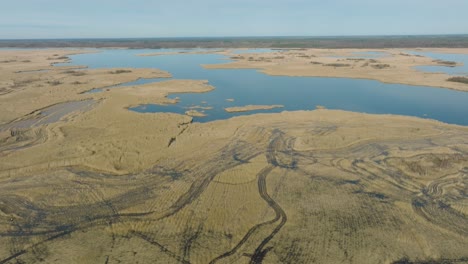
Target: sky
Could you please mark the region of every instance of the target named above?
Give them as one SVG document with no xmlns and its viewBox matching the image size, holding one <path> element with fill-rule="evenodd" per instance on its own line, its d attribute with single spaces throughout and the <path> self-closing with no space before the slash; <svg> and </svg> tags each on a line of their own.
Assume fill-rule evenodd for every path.
<svg viewBox="0 0 468 264">
<path fill-rule="evenodd" d="M 370 35 L 415 35 L 438 34 L 468 34 L 468 0 L 245 0 L 117 0 L 0 0 L 0 39 L 74 38 L 202 37 L 245 36 L 337 36 Z"/>
</svg>

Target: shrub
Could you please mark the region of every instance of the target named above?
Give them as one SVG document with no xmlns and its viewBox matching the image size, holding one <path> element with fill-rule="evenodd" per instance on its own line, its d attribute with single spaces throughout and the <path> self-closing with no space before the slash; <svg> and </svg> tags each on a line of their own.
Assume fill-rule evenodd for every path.
<svg viewBox="0 0 468 264">
<path fill-rule="evenodd" d="M 340 63 L 332 63 L 328 64 L 323 64 L 323 66 L 338 67 L 347 67 L 351 66 L 350 64 Z"/>
<path fill-rule="evenodd" d="M 47 82 L 49 85 L 54 86 L 62 84 L 62 82 L 58 80 L 52 80 L 54 81 L 49 81 Z"/>
<path fill-rule="evenodd" d="M 449 66 L 453 67 L 457 65 L 457 62 L 451 61 L 437 60 L 433 60 L 433 62 L 447 66 Z"/>
<path fill-rule="evenodd" d="M 119 69 L 120 70 L 111 71 L 108 73 L 115 74 L 129 73 L 133 72 L 131 70 L 127 70 Z"/>
<path fill-rule="evenodd" d="M 388 68 L 391 66 L 388 64 L 375 64 L 370 66 L 376 69 L 381 69 Z"/>
<path fill-rule="evenodd" d="M 468 84 L 468 79 L 467 77 L 457 76 L 455 77 L 451 77 L 446 80 L 452 82 L 457 82 L 461 83 Z"/>
</svg>

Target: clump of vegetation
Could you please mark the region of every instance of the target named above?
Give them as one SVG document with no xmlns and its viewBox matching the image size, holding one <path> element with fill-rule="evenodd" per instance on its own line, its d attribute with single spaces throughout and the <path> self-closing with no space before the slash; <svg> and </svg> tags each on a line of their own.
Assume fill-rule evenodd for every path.
<svg viewBox="0 0 468 264">
<path fill-rule="evenodd" d="M 362 58 L 348 58 L 345 60 L 352 61 L 363 61 L 366 59 Z"/>
<path fill-rule="evenodd" d="M 51 80 L 53 81 L 48 81 L 47 83 L 52 86 L 56 86 L 62 84 L 62 82 L 58 80 Z"/>
<path fill-rule="evenodd" d="M 399 55 L 404 56 L 413 56 L 411 54 L 403 53 L 399 53 Z"/>
<path fill-rule="evenodd" d="M 233 56 L 229 58 L 233 59 L 245 59 L 245 57 L 243 56 Z"/>
<path fill-rule="evenodd" d="M 69 60 L 69 57 L 65 56 L 62 56 L 58 57 L 54 57 L 56 58 L 52 57 L 47 58 L 47 60 L 56 60 L 60 59 Z"/>
<path fill-rule="evenodd" d="M 351 66 L 350 64 L 342 63 L 332 63 L 328 64 L 323 64 L 323 66 L 338 67 L 347 67 Z"/>
<path fill-rule="evenodd" d="M 23 79 L 19 80 L 15 80 L 13 81 L 13 85 L 11 85 L 11 88 L 17 88 L 22 87 L 30 83 L 32 83 L 37 81 L 40 79 Z"/>
<path fill-rule="evenodd" d="M 272 58 L 274 59 L 284 59 L 284 56 L 276 56 L 274 57 Z"/>
<path fill-rule="evenodd" d="M 21 62 L 26 63 L 28 63 L 32 61 L 30 60 L 24 60 Z"/>
<path fill-rule="evenodd" d="M 310 62 L 310 63 L 315 65 L 319 65 L 324 63 L 313 61 Z"/>
<path fill-rule="evenodd" d="M 365 62 L 361 67 L 367 67 L 369 64 L 369 62 Z"/>
<path fill-rule="evenodd" d="M 74 76 L 82 76 L 87 74 L 83 71 L 67 70 L 69 71 L 65 71 L 62 73 L 69 74 L 70 74 Z"/>
<path fill-rule="evenodd" d="M 0 61 L 0 63 L 5 63 L 16 62 L 16 60 L 2 60 L 4 61 Z"/>
<path fill-rule="evenodd" d="M 77 85 L 84 84 L 84 83 L 79 81 L 75 81 L 70 84 Z"/>
<path fill-rule="evenodd" d="M 453 67 L 457 65 L 457 62 L 452 61 L 438 60 L 433 60 L 433 62 L 446 66 Z"/>
<path fill-rule="evenodd" d="M 108 73 L 115 74 L 129 73 L 133 72 L 131 70 L 127 70 L 119 69 L 120 70 L 111 71 Z"/>
<path fill-rule="evenodd" d="M 388 68 L 391 66 L 388 64 L 375 64 L 370 66 L 376 69 L 381 69 Z"/>
<path fill-rule="evenodd" d="M 372 63 L 377 63 L 378 61 L 374 59 L 369 59 L 369 62 Z"/>
<path fill-rule="evenodd" d="M 455 77 L 451 77 L 446 80 L 452 82 L 457 82 L 461 83 L 468 84 L 468 79 L 467 77 L 457 76 Z"/>
</svg>

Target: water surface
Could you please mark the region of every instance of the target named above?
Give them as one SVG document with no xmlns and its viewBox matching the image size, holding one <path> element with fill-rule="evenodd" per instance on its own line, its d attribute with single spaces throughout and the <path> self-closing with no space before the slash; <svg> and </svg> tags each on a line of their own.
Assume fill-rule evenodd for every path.
<svg viewBox="0 0 468 264">
<path fill-rule="evenodd" d="M 260 112 L 279 112 L 285 110 L 308 110 L 315 109 L 318 104 L 327 108 L 379 114 L 393 114 L 413 116 L 435 119 L 448 123 L 468 125 L 468 93 L 446 89 L 396 84 L 386 84 L 371 80 L 340 78 L 269 76 L 252 69 L 204 69 L 201 64 L 224 63 L 229 59 L 225 56 L 216 54 L 182 54 L 148 57 L 134 56 L 138 54 L 154 52 L 154 50 L 104 50 L 100 53 L 73 55 L 71 65 L 87 65 L 91 68 L 156 68 L 170 72 L 174 79 L 184 79 L 207 80 L 216 89 L 207 93 L 200 93 L 172 94 L 170 98 L 178 97 L 181 101 L 177 104 L 165 106 L 153 104 L 134 107 L 130 110 L 141 112 L 172 112 L 184 114 L 190 107 L 197 106 L 210 107 L 214 109 L 204 110 L 207 117 L 195 117 L 193 121 L 204 122 Z M 250 104 L 259 104 L 266 105 L 277 104 L 284 105 L 284 108 L 237 113 L 227 113 L 223 108 L 234 106 L 243 106 Z M 233 98 L 234 102 L 225 100 Z"/>
<path fill-rule="evenodd" d="M 435 60 L 453 61 L 464 64 L 460 66 L 451 67 L 449 66 L 416 66 L 415 68 L 421 71 L 430 72 L 438 72 L 445 73 L 451 75 L 458 75 L 462 76 L 464 75 L 468 76 L 468 54 L 457 54 L 441 53 L 429 52 L 411 51 L 406 52 L 415 55 L 419 55 L 432 58 Z"/>
</svg>

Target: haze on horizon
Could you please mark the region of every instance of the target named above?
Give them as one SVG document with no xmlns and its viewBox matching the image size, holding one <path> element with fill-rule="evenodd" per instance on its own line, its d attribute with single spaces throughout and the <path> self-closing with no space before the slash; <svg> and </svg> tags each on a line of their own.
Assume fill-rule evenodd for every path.
<svg viewBox="0 0 468 264">
<path fill-rule="evenodd" d="M 0 39 L 69 38 L 182 37 L 262 36 L 335 36 L 358 35 L 413 35 L 436 34 L 468 34 L 468 17 L 465 12 L 468 8 L 468 0 L 411 0 L 351 0 L 347 1 L 339 0 L 320 1 L 314 0 L 224 0 L 202 0 L 191 2 L 179 0 L 167 1 L 124 0 L 118 1 L 104 0 L 98 1 L 84 0 L 80 1 L 46 0 L 19 0 L 3 2 L 0 11 Z"/>
</svg>

